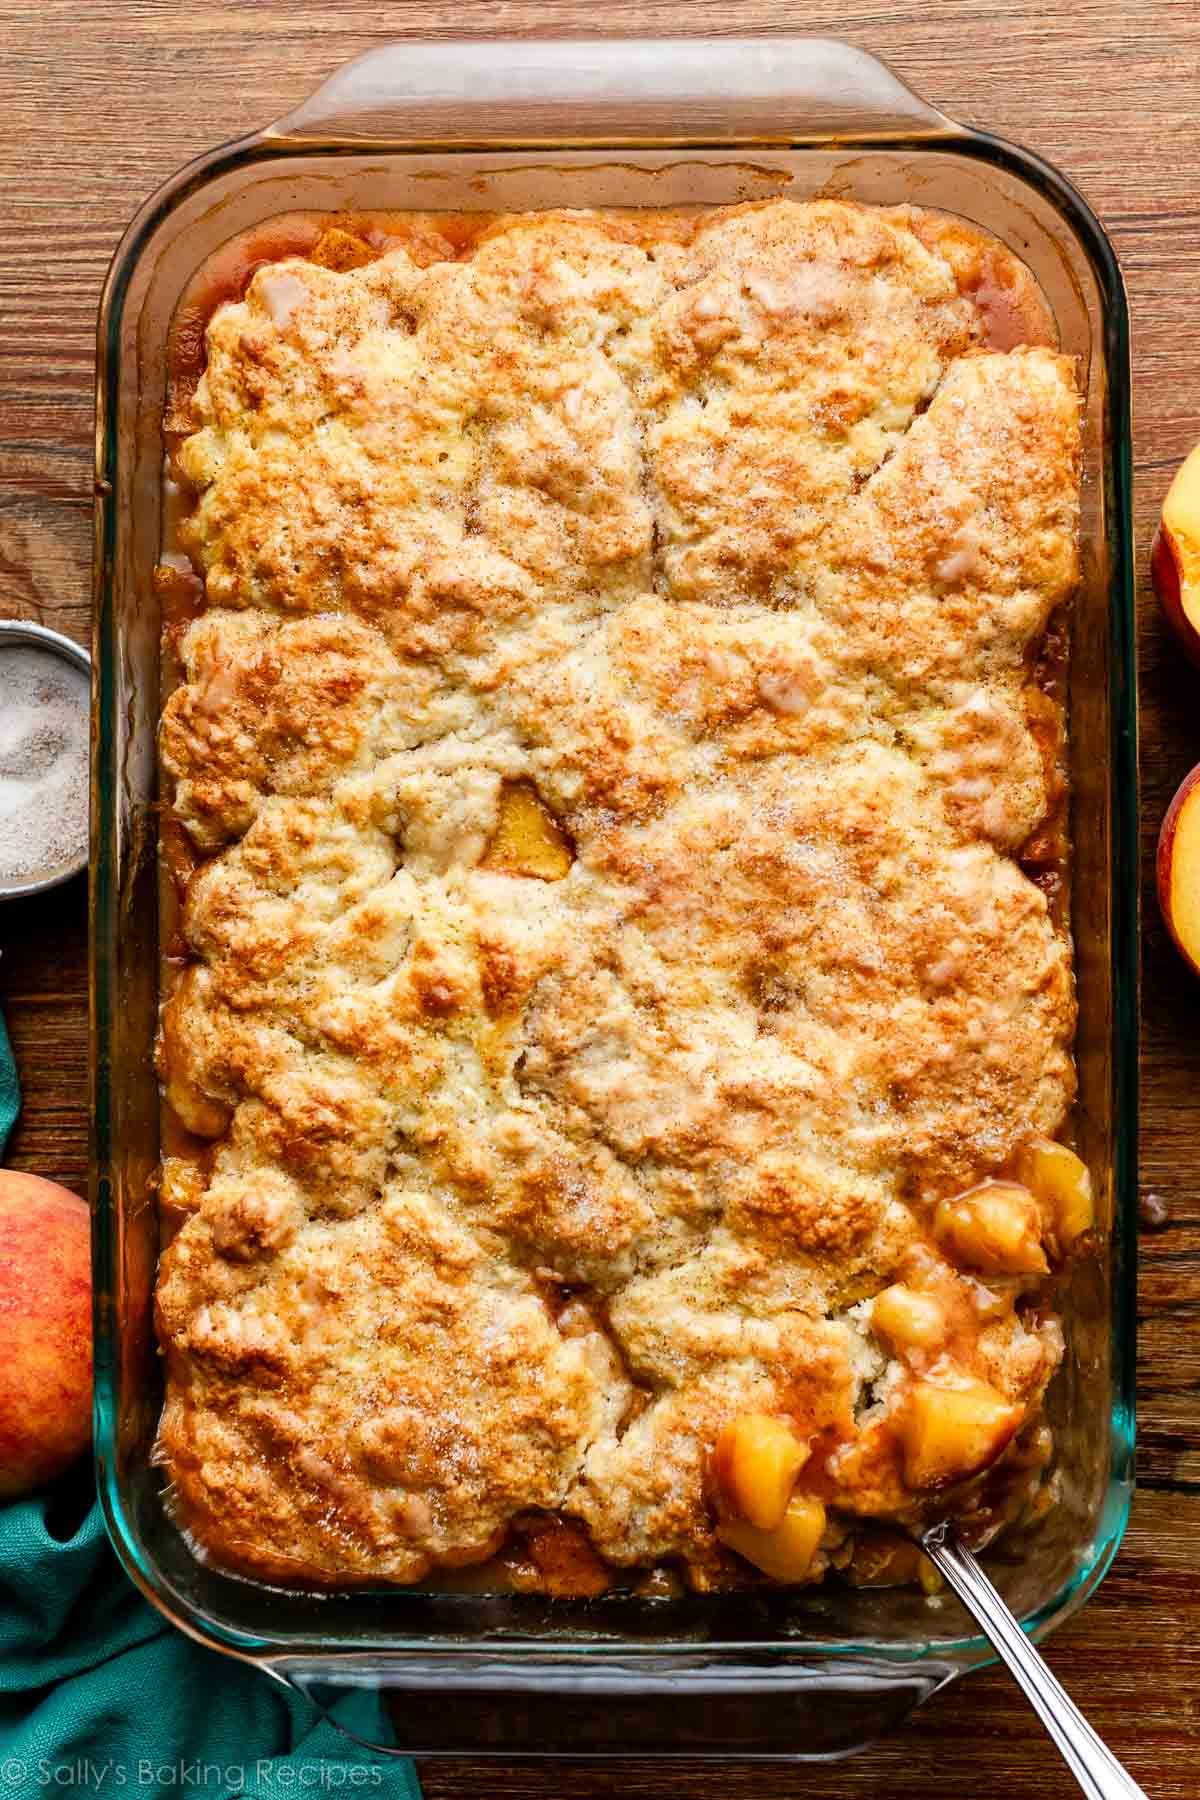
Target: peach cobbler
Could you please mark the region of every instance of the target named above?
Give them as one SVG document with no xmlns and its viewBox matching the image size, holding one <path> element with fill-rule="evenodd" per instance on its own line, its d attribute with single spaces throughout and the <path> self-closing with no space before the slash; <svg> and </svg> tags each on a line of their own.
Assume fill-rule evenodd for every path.
<svg viewBox="0 0 1200 1800">
<path fill-rule="evenodd" d="M 166 621 L 162 1208 L 168 1236 L 157 1291 L 167 1390 L 158 1447 L 180 1525 L 215 1563 L 268 1580 L 327 1585 L 475 1579 L 557 1593 L 783 1580 L 906 1581 L 924 1571 L 904 1528 L 939 1510 L 988 1528 L 1052 1500 L 1041 1398 L 1062 1354 L 1052 1282 L 1093 1226 L 1088 1174 L 1060 1139 L 1073 1097 L 1073 979 L 1065 899 L 1062 611 L 1076 581 L 1081 396 L 1032 277 L 998 243 L 934 213 L 779 200 L 716 210 L 283 220 L 270 244 L 246 245 L 177 325 L 167 430 L 168 531 L 157 579 Z"/>
</svg>

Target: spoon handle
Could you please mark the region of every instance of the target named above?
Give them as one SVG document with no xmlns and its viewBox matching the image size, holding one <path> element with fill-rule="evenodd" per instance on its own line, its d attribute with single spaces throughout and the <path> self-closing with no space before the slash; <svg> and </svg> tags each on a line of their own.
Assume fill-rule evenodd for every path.
<svg viewBox="0 0 1200 1800">
<path fill-rule="evenodd" d="M 1145 1795 L 1088 1724 L 1053 1674 L 973 1555 L 961 1545 L 947 1524 L 939 1524 L 922 1535 L 922 1547 L 979 1625 L 1027 1697 L 1088 1800 L 1147 1800 Z"/>
</svg>

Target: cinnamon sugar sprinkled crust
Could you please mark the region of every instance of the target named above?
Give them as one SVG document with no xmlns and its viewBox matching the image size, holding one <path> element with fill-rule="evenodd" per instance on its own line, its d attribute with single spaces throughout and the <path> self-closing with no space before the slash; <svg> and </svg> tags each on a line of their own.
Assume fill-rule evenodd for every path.
<svg viewBox="0 0 1200 1800">
<path fill-rule="evenodd" d="M 781 201 L 644 225 L 631 215 L 547 214 L 499 220 L 462 256 L 273 263 L 215 315 L 179 471 L 197 495 L 183 539 L 205 584 L 205 607 L 179 637 L 183 679 L 165 707 L 160 747 L 176 816 L 202 856 L 182 907 L 189 966 L 165 1005 L 162 1065 L 172 1111 L 214 1150 L 165 1164 L 166 1200 L 185 1221 L 162 1260 L 157 1313 L 169 1380 L 160 1441 L 182 1519 L 207 1554 L 245 1572 L 306 1582 L 403 1581 L 494 1554 L 516 1514 L 542 1508 L 578 1521 L 611 1564 L 683 1558 L 700 1586 L 728 1579 L 736 1563 L 715 1541 L 706 1462 L 721 1425 L 747 1410 L 781 1415 L 815 1448 L 805 1472 L 839 1519 L 900 1516 L 914 1506 L 893 1426 L 904 1388 L 861 1303 L 932 1260 L 929 1210 L 1060 1126 L 1073 1094 L 1071 951 L 1015 857 L 1048 813 L 1030 667 L 1050 616 L 1077 579 L 1079 404 L 1072 363 L 1041 342 L 992 351 L 962 275 L 962 246 L 916 213 Z M 1060 1350 L 1056 1326 L 1026 1298 L 1036 1282 L 983 1284 L 939 1261 L 961 1366 L 1033 1417 Z M 512 873 L 541 815 L 554 853 Z"/>
</svg>

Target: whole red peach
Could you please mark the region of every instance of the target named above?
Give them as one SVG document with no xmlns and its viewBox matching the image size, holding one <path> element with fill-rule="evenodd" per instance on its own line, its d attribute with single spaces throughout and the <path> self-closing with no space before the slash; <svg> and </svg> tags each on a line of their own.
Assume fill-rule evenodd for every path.
<svg viewBox="0 0 1200 1800">
<path fill-rule="evenodd" d="M 62 1471 L 86 1448 L 91 1436 L 92 1353 L 89 1212 L 85 1203 L 64 1187 L 32 1175 L 0 1169 L 0 1499 L 32 1491 Z"/>
</svg>

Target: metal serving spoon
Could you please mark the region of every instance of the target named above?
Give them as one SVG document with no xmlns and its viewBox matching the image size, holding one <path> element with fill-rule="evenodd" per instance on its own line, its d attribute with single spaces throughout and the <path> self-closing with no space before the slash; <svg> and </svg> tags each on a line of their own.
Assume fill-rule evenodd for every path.
<svg viewBox="0 0 1200 1800">
<path fill-rule="evenodd" d="M 920 1535 L 921 1546 L 986 1635 L 1031 1704 L 1070 1769 L 1083 1793 L 1091 1800 L 1147 1800 L 1144 1793 L 1087 1723 L 1049 1668 L 973 1555 L 959 1542 L 949 1523 L 939 1523 Z"/>
</svg>

